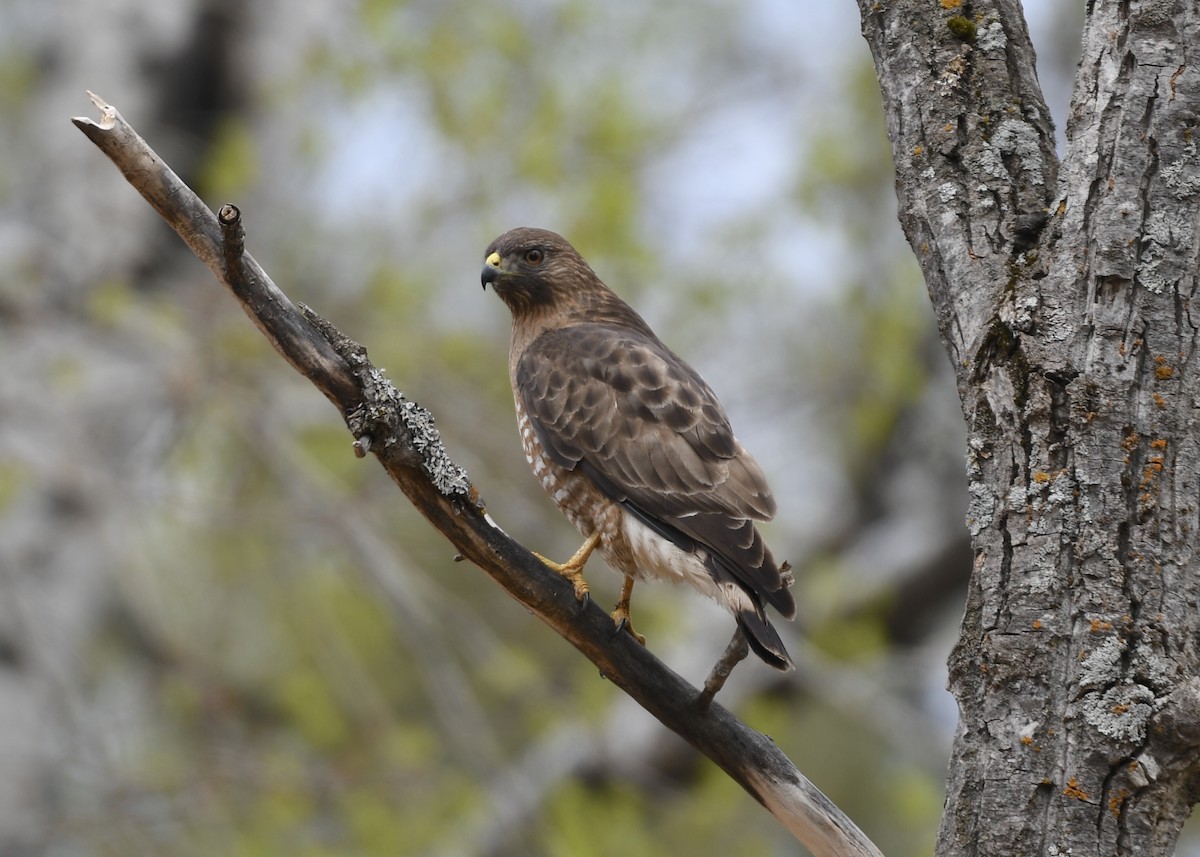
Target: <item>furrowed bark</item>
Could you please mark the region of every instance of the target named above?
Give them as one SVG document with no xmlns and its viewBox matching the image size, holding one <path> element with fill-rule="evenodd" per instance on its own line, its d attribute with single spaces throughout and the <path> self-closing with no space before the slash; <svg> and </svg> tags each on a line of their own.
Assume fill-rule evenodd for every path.
<svg viewBox="0 0 1200 857">
<path fill-rule="evenodd" d="M 465 474 L 446 454 L 429 411 L 406 399 L 369 361 L 365 350 L 309 310 L 297 308 L 243 249 L 240 212 L 227 204 L 216 217 L 108 104 L 92 96 L 103 117 L 99 123 L 83 118 L 72 120 L 105 154 L 231 292 L 282 357 L 313 382 L 339 410 L 353 433 L 356 455 L 372 451 L 410 501 L 455 547 L 594 663 L 601 673 L 672 730 L 710 758 L 774 815 L 817 857 L 879 857 L 880 852 L 842 811 L 804 777 L 770 739 L 745 725 L 719 704 L 702 704 L 699 692 L 626 634 L 615 634 L 608 614 L 589 601 L 580 606 L 569 583 L 547 569 L 533 554 L 502 532 L 486 513 L 483 502 Z"/>
<path fill-rule="evenodd" d="M 1192 310 L 1200 248 L 1200 161 L 1193 136 L 1200 86 L 1196 65 L 1200 26 L 1193 4 L 1090 2 L 1063 163 L 1058 163 L 1023 18 L 1016 0 L 965 4 L 860 0 L 863 31 L 875 58 L 893 147 L 902 224 L 923 269 L 942 337 L 954 367 L 966 422 L 975 564 L 961 637 L 950 659 L 950 683 L 960 714 L 937 854 L 1170 854 L 1200 784 L 1200 706 L 1196 706 L 1200 585 L 1195 552 L 1200 484 L 1196 318 Z"/>
</svg>

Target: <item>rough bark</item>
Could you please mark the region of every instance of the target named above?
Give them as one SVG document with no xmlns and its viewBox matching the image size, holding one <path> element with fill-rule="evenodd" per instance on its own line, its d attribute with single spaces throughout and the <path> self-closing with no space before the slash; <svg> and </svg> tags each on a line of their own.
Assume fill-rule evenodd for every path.
<svg viewBox="0 0 1200 857">
<path fill-rule="evenodd" d="M 102 120 L 74 119 L 76 126 L 112 160 L 122 173 L 228 289 L 282 357 L 307 378 L 338 408 L 354 435 L 354 447 L 360 457 L 371 451 L 417 509 L 461 552 L 593 662 L 604 676 L 721 768 L 774 815 L 817 857 L 880 857 L 880 852 L 849 818 L 801 774 L 770 738 L 752 729 L 677 675 L 627 634 L 614 634 L 611 618 L 592 601 L 576 602 L 571 584 L 545 567 L 533 554 L 507 536 L 485 512 L 483 502 L 465 474 L 446 454 L 429 412 L 407 399 L 368 361 L 366 351 L 307 309 L 298 309 L 244 250 L 240 211 L 227 204 L 216 217 L 110 105 L 92 95 Z"/>
<path fill-rule="evenodd" d="M 1089 2 L 1064 158 L 1059 165 L 1021 9 L 1016 0 L 975 3 L 859 0 L 863 30 L 876 62 L 893 149 L 902 224 L 922 267 L 941 334 L 953 364 L 967 424 L 974 568 L 960 640 L 950 659 L 950 685 L 961 709 L 937 854 L 1169 854 L 1197 795 L 1200 736 L 1196 540 L 1198 489 L 1196 322 L 1190 307 L 1196 287 L 1200 163 L 1194 138 L 1200 79 L 1192 57 L 1200 47 L 1200 19 L 1193 3 Z"/>
</svg>

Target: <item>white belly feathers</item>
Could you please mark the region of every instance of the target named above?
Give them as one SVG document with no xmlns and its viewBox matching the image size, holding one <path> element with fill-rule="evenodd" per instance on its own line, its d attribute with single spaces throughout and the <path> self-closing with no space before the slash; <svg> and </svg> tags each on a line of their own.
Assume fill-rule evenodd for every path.
<svg viewBox="0 0 1200 857">
<path fill-rule="evenodd" d="M 687 583 L 710 597 L 718 598 L 718 588 L 704 562 L 705 554 L 686 552 L 644 524 L 631 513 L 623 513 L 621 527 L 633 553 L 640 577 L 652 577 L 676 583 Z"/>
</svg>

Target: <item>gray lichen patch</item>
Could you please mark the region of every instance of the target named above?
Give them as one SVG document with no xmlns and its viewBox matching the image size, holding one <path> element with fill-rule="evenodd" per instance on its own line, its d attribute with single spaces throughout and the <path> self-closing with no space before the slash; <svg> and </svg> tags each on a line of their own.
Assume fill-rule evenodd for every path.
<svg viewBox="0 0 1200 857">
<path fill-rule="evenodd" d="M 420 453 L 423 468 L 439 492 L 444 496 L 470 496 L 470 482 L 465 470 L 453 462 L 444 448 L 432 414 L 416 403 L 405 399 L 401 396 L 400 417 L 408 431 L 412 445 Z"/>
<path fill-rule="evenodd" d="M 1155 709 L 1155 696 L 1149 688 L 1138 684 L 1126 684 L 1110 688 L 1102 693 L 1089 693 L 1083 699 L 1083 712 L 1085 721 L 1103 734 L 1114 739 L 1138 743 L 1145 739 L 1148 722 Z"/>
<path fill-rule="evenodd" d="M 1164 692 L 1172 687 L 1176 671 L 1174 664 L 1155 650 L 1148 642 L 1142 641 L 1135 646 L 1132 655 L 1131 662 L 1135 675 L 1139 680 L 1144 681 L 1152 688 L 1159 692 Z"/>
<path fill-rule="evenodd" d="M 977 27 L 976 48 L 982 51 L 1003 50 L 1007 45 L 1008 40 L 1002 24 L 997 20 Z"/>
<path fill-rule="evenodd" d="M 1156 294 L 1161 294 L 1176 287 L 1189 273 L 1186 260 L 1176 250 L 1181 240 L 1188 240 L 1192 229 L 1188 211 L 1173 210 L 1169 212 L 1159 211 L 1150 212 L 1143 225 L 1142 249 L 1137 261 L 1137 281 L 1143 287 Z"/>
<path fill-rule="evenodd" d="M 1200 175 L 1197 171 L 1197 147 L 1195 141 L 1189 141 L 1183 149 L 1182 156 L 1165 166 L 1162 170 L 1162 179 L 1176 199 L 1183 200 L 1200 192 Z"/>
<path fill-rule="evenodd" d="M 1145 740 L 1148 722 L 1159 706 L 1159 700 L 1153 688 L 1140 682 L 1146 681 L 1164 690 L 1170 678 L 1168 666 L 1145 645 L 1136 646 L 1132 654 L 1132 666 L 1139 682 L 1128 681 L 1125 660 L 1128 646 L 1117 637 L 1111 637 L 1092 650 L 1083 661 L 1080 677 L 1080 688 L 1091 690 L 1082 697 L 1082 711 L 1085 721 L 1102 734 L 1117 740 L 1139 742 Z"/>
<path fill-rule="evenodd" d="M 444 447 L 433 416 L 429 411 L 415 402 L 408 400 L 386 377 L 381 370 L 371 367 L 366 374 L 364 389 L 370 400 L 366 422 L 389 425 L 388 436 L 382 439 L 386 446 L 398 442 L 407 443 L 420 460 L 422 469 L 442 496 L 471 498 L 471 484 L 465 470 L 453 462 Z M 399 425 L 393 425 L 393 419 L 399 421 Z"/>
<path fill-rule="evenodd" d="M 1118 637 L 1108 637 L 1086 656 L 1082 664 L 1079 682 L 1083 689 L 1112 686 L 1121 680 L 1122 670 L 1122 660 L 1126 647 Z"/>
</svg>

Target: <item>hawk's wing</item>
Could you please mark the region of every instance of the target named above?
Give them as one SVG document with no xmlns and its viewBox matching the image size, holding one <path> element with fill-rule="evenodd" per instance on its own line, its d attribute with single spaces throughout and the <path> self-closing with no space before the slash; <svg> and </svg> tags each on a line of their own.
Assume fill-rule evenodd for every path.
<svg viewBox="0 0 1200 857">
<path fill-rule="evenodd" d="M 712 551 L 724 571 L 789 617 L 794 613 L 794 602 L 752 521 L 771 519 L 776 507 L 760 467 L 733 435 L 723 408 L 702 378 L 656 339 L 638 331 L 601 324 L 582 324 L 547 332 L 533 341 L 517 362 L 515 380 L 518 395 L 544 449 L 560 465 L 570 470 L 581 469 L 605 494 L 628 508 L 656 531 L 689 551 L 699 543 Z"/>
</svg>

